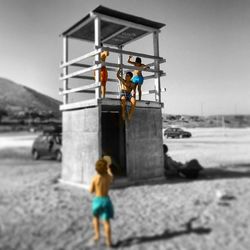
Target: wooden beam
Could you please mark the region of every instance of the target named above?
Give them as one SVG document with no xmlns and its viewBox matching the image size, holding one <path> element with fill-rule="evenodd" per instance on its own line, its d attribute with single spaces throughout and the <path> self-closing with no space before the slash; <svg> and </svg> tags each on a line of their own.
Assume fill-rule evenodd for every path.
<svg viewBox="0 0 250 250">
<path fill-rule="evenodd" d="M 155 78 L 155 74 L 151 74 L 153 75 L 144 76 L 144 80 L 152 79 Z M 160 75 L 161 77 L 166 76 L 166 73 L 161 73 Z"/>
<path fill-rule="evenodd" d="M 96 16 L 94 20 L 94 30 L 95 46 L 101 46 L 101 21 L 99 16 Z M 95 72 L 95 82 L 98 83 L 100 82 L 100 68 L 97 68 Z M 100 88 L 97 88 L 95 91 L 95 95 L 96 99 L 99 99 L 101 96 Z M 99 53 L 95 55 L 95 61 L 101 62 L 100 61 L 100 55 Z"/>
<path fill-rule="evenodd" d="M 150 55 L 141 53 L 133 52 L 134 51 L 129 51 L 118 49 L 107 47 L 102 47 L 102 51 L 108 50 L 107 51 L 120 54 L 120 53 L 123 54 L 136 56 L 141 57 L 147 58 L 155 60 L 164 60 L 164 58 L 157 56 Z M 98 46 L 97 49 L 100 49 Z"/>
<path fill-rule="evenodd" d="M 122 68 L 134 70 L 138 70 L 143 71 L 150 72 L 163 74 L 164 73 L 163 71 L 159 71 L 152 69 L 143 69 L 140 67 L 132 66 L 128 65 L 120 64 L 106 62 L 102 64 L 104 65 L 117 68 L 121 67 Z"/>
<path fill-rule="evenodd" d="M 158 60 L 158 63 L 161 64 L 166 62 L 166 59 L 161 59 L 163 60 Z M 155 62 L 151 62 L 153 63 L 145 64 L 150 67 L 152 66 L 155 66 Z"/>
<path fill-rule="evenodd" d="M 84 92 L 84 90 L 93 89 L 100 87 L 100 83 L 97 84 L 95 83 L 92 84 L 83 86 L 75 88 L 73 88 L 66 90 L 61 91 L 60 94 L 76 93 L 77 92 Z"/>
<path fill-rule="evenodd" d="M 94 17 L 95 16 L 90 16 L 90 18 L 89 18 L 86 20 L 85 20 L 81 23 L 77 25 L 75 25 L 75 27 L 68 32 L 67 31 L 63 33 L 66 33 L 67 32 L 68 33 L 64 35 L 69 36 L 72 34 L 76 31 L 79 30 L 79 29 L 92 21 L 93 21 Z"/>
<path fill-rule="evenodd" d="M 120 93 L 115 91 L 106 91 L 106 94 L 109 95 L 114 95 L 118 96 Z M 79 91 L 77 92 L 85 93 L 89 93 L 92 94 L 90 93 L 94 94 L 96 92 L 93 90 L 81 90 L 83 91 Z"/>
<path fill-rule="evenodd" d="M 102 41 L 104 43 L 109 40 L 123 32 L 129 28 L 130 27 L 125 27 L 121 29 L 116 32 L 115 32 L 109 36 L 105 37 Z"/>
<path fill-rule="evenodd" d="M 87 100 L 73 103 L 62 105 L 60 105 L 60 110 L 62 111 L 78 109 L 86 107 L 93 107 L 98 105 L 98 100 L 94 98 L 94 99 Z"/>
<path fill-rule="evenodd" d="M 97 64 L 99 65 L 95 65 L 88 68 L 77 71 L 64 76 L 58 79 L 63 80 L 68 79 L 73 77 L 87 72 L 97 70 L 95 69 L 100 69 L 102 66 L 102 64 Z"/>
<path fill-rule="evenodd" d="M 155 94 L 157 92 L 154 90 L 149 90 L 147 91 L 143 91 L 142 94 L 143 95 Z M 166 88 L 164 88 L 160 90 L 162 91 L 160 92 L 166 92 L 167 91 Z"/>
<path fill-rule="evenodd" d="M 83 79 L 88 80 L 95 80 L 95 78 L 90 76 L 81 76 L 77 75 L 79 76 L 74 76 L 73 78 Z M 117 84 L 117 79 L 108 78 L 107 82 L 116 82 Z"/>
<path fill-rule="evenodd" d="M 68 37 L 63 37 L 63 63 L 67 63 L 68 59 Z M 63 88 L 65 92 L 68 88 L 68 79 L 64 79 L 63 82 Z M 63 96 L 63 104 L 67 104 L 68 102 L 68 95 L 66 94 L 64 95 Z M 68 67 L 64 67 L 63 70 L 63 74 L 64 76 L 68 74 Z"/>
<path fill-rule="evenodd" d="M 81 67 L 85 68 L 93 66 L 94 65 L 87 64 L 75 63 L 69 66 Z M 107 67 L 108 72 L 109 71 L 113 71 L 115 72 L 118 70 L 110 67 Z M 94 62 L 97 64 L 98 64 L 98 62 Z"/>
<path fill-rule="evenodd" d="M 65 68 L 63 67 L 69 66 L 73 64 L 88 58 L 96 55 L 100 53 L 103 50 L 100 48 L 98 49 L 97 49 L 82 56 L 75 58 L 60 65 L 60 68 Z"/>
<path fill-rule="evenodd" d="M 124 46 L 132 42 L 134 42 L 140 39 L 141 39 L 146 36 L 150 34 L 152 34 L 148 32 L 146 33 L 141 35 L 137 37 L 132 40 L 126 41 L 128 42 L 123 43 L 123 47 Z"/>
<path fill-rule="evenodd" d="M 150 90 L 146 91 L 143 91 L 142 94 L 143 95 L 155 94 L 155 90 Z"/>
<path fill-rule="evenodd" d="M 145 108 L 143 107 L 157 108 L 161 108 L 163 105 L 163 103 L 161 103 L 153 101 L 149 101 L 141 100 L 136 102 L 136 108 L 141 108 L 139 107 Z M 119 106 L 121 105 L 120 100 L 120 99 L 109 98 L 106 98 L 98 100 L 98 104 L 104 105 Z M 127 104 L 130 105 L 130 102 L 127 101 Z"/>
<path fill-rule="evenodd" d="M 60 108 L 61 111 L 71 110 L 85 108 L 94 107 L 99 105 L 103 105 L 120 106 L 120 99 L 117 99 L 106 98 L 102 99 L 92 99 L 64 105 L 61 105 Z M 143 101 L 137 101 L 136 106 L 136 108 L 143 108 L 147 107 L 154 108 L 161 108 L 164 106 L 163 103 L 161 103 L 153 101 L 145 101 L 141 100 Z M 130 104 L 128 101 L 127 103 L 128 107 Z"/>
<path fill-rule="evenodd" d="M 161 103 L 161 91 L 160 74 L 160 66 L 158 61 L 156 59 L 155 61 L 155 71 L 156 69 L 155 76 L 155 92 L 156 90 L 155 96 L 155 100 Z M 153 35 L 153 40 L 154 52 L 154 56 L 158 57 L 159 55 L 159 34 L 158 32 L 154 32 Z"/>
<path fill-rule="evenodd" d="M 87 68 L 93 66 L 89 64 L 75 63 L 74 63 L 71 65 L 70 66 L 78 67 Z"/>
<path fill-rule="evenodd" d="M 124 20 L 117 18 L 113 17 L 98 13 L 93 13 L 96 15 L 100 17 L 101 19 L 102 20 L 117 24 L 130 27 L 141 30 L 147 31 L 152 33 L 153 32 L 159 32 L 159 30 L 158 29 L 146 26 L 125 20 Z"/>
<path fill-rule="evenodd" d="M 123 66 L 122 68 L 123 62 L 123 55 L 124 54 L 120 53 L 118 55 L 117 62 L 119 66 L 120 64 L 120 67 L 122 75 L 123 75 Z M 117 79 L 117 88 L 118 92 L 120 92 L 122 87 L 122 86 L 121 82 Z M 119 51 L 120 50 L 123 50 L 123 46 L 118 46 Z"/>
</svg>

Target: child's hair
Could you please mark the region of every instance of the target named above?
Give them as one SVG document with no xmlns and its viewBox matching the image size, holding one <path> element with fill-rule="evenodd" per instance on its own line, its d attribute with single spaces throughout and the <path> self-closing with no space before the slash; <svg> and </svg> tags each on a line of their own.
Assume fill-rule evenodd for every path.
<svg viewBox="0 0 250 250">
<path fill-rule="evenodd" d="M 135 62 L 141 64 L 141 58 L 140 57 L 136 57 Z"/>
<path fill-rule="evenodd" d="M 127 74 L 125 75 L 128 75 L 132 78 L 133 77 L 133 73 L 129 71 L 125 73 Z"/>
<path fill-rule="evenodd" d="M 168 152 L 168 148 L 166 144 L 163 144 L 163 149 L 164 153 L 167 153 Z"/>
<path fill-rule="evenodd" d="M 99 159 L 96 163 L 95 168 L 98 174 L 103 175 L 107 174 L 107 163 L 108 165 L 107 161 L 103 159 Z"/>
</svg>

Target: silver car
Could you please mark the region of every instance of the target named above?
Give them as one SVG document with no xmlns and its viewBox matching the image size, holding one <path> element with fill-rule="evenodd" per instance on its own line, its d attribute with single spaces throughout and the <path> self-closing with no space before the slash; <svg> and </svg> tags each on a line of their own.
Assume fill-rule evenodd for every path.
<svg viewBox="0 0 250 250">
<path fill-rule="evenodd" d="M 62 145 L 61 138 L 61 134 L 45 133 L 46 134 L 39 135 L 35 140 L 33 143 L 31 152 L 33 160 L 37 160 L 41 157 L 47 157 L 56 159 L 57 161 L 61 161 L 62 159 L 62 149 L 61 151 Z"/>
</svg>

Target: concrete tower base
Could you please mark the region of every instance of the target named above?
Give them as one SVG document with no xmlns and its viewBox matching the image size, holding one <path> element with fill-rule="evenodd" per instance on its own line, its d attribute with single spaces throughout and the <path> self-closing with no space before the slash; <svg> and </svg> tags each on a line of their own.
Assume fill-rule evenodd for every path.
<svg viewBox="0 0 250 250">
<path fill-rule="evenodd" d="M 136 109 L 131 121 L 122 121 L 120 114 L 120 101 L 115 99 L 101 99 L 90 102 L 83 102 L 82 105 L 77 104 L 67 105 L 67 109 L 62 106 L 63 114 L 63 150 L 62 173 L 62 182 L 78 185 L 89 185 L 93 176 L 95 175 L 95 162 L 103 155 L 111 155 L 113 162 L 113 171 L 116 177 L 115 184 L 124 186 L 139 183 L 146 183 L 152 180 L 163 178 L 163 153 L 162 146 L 163 142 L 162 135 L 162 121 L 161 104 L 155 102 L 143 101 L 137 102 Z"/>
</svg>

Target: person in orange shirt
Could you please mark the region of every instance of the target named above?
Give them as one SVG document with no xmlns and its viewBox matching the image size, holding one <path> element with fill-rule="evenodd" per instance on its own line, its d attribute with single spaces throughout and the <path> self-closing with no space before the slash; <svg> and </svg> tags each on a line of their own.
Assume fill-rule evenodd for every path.
<svg viewBox="0 0 250 250">
<path fill-rule="evenodd" d="M 101 92 L 102 98 L 105 98 L 106 92 L 106 85 L 108 78 L 108 72 L 106 66 L 102 66 L 100 70 L 100 76 L 101 88 Z M 109 51 L 102 51 L 100 54 L 100 60 L 103 62 L 105 62 L 107 57 L 109 56 Z M 100 45 L 103 46 L 103 44 Z"/>
<path fill-rule="evenodd" d="M 113 207 L 112 202 L 108 194 L 109 189 L 113 179 L 113 175 L 111 171 L 110 166 L 112 162 L 110 156 L 105 156 L 97 161 L 95 167 L 97 174 L 93 178 L 89 190 L 91 193 L 96 194 L 92 201 L 93 225 L 95 234 L 94 239 L 95 243 L 99 240 L 100 236 L 100 220 L 102 220 L 104 225 L 104 229 L 105 235 L 106 240 L 105 241 L 107 246 L 112 246 L 111 234 L 111 230 L 110 219 L 112 219 L 114 215 L 114 211 Z"/>
</svg>

